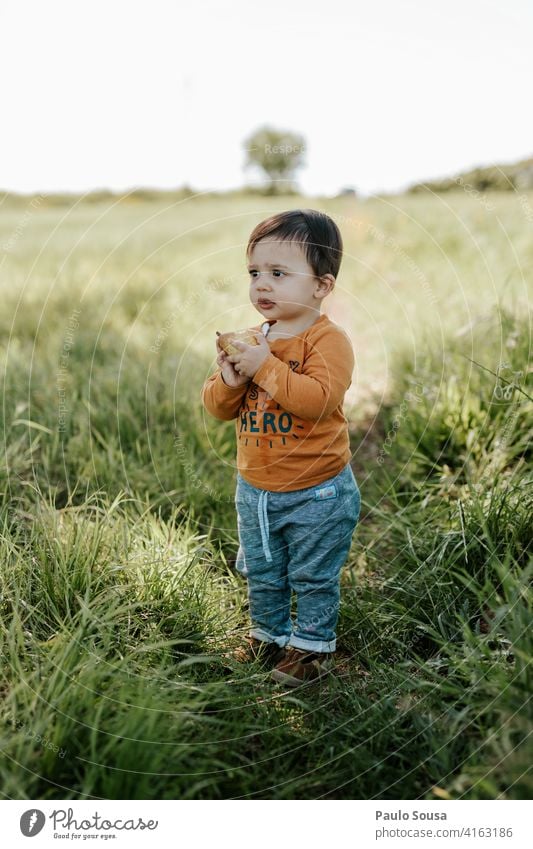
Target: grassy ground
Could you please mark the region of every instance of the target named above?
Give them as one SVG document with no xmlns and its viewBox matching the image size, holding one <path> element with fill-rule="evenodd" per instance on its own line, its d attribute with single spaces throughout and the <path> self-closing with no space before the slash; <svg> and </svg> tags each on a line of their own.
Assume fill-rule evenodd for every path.
<svg viewBox="0 0 533 849">
<path fill-rule="evenodd" d="M 530 326 L 527 305 L 532 252 L 527 198 L 491 194 L 492 209 L 461 192 L 441 198 L 413 196 L 365 201 L 232 196 L 63 205 L 4 205 L 0 234 L 4 444 L 0 461 L 0 605 L 1 789 L 5 798 L 531 798 L 531 771 L 531 435 Z M 233 424 L 210 420 L 199 405 L 199 388 L 214 366 L 214 331 L 259 322 L 248 300 L 242 252 L 254 223 L 275 209 L 313 205 L 336 217 L 345 238 L 346 256 L 329 312 L 352 335 L 358 363 L 347 403 L 356 475 L 364 506 L 343 577 L 338 674 L 326 685 L 290 691 L 275 689 L 259 669 L 241 668 L 224 656 L 247 632 L 246 586 L 232 568 L 237 546 Z"/>
</svg>

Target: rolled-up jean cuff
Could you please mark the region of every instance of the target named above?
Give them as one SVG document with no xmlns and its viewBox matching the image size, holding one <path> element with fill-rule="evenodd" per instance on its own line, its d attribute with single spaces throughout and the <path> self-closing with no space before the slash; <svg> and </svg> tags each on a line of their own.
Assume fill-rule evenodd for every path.
<svg viewBox="0 0 533 849">
<path fill-rule="evenodd" d="M 300 649 L 316 652 L 322 652 L 327 653 L 336 651 L 336 640 L 324 641 L 320 641 L 304 640 L 293 635 L 291 636 L 287 645 Z"/>
<path fill-rule="evenodd" d="M 264 630 L 258 628 L 254 628 L 249 631 L 249 636 L 262 641 L 272 643 L 272 642 L 283 648 L 287 644 L 289 637 L 284 635 L 282 636 L 275 636 Z"/>
</svg>

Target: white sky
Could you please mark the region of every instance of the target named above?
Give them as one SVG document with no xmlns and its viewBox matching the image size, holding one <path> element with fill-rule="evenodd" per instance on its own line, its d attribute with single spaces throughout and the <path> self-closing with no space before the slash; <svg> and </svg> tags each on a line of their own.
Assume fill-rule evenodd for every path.
<svg viewBox="0 0 533 849">
<path fill-rule="evenodd" d="M 0 73 L 2 81 L 0 143 L 0 188 L 22 192 L 81 191 L 105 187 L 121 191 L 135 186 L 174 187 L 187 183 L 196 190 L 234 188 L 252 179 L 252 172 L 244 172 L 244 138 L 263 123 L 298 132 L 306 139 L 306 165 L 299 175 L 300 186 L 308 193 L 334 193 L 346 185 L 365 193 L 399 189 L 416 180 L 450 174 L 474 165 L 506 162 L 533 155 L 533 112 L 530 107 L 533 78 L 533 3 L 528 0 L 344 0 L 232 0 L 141 0 L 0 0 Z"/>
</svg>

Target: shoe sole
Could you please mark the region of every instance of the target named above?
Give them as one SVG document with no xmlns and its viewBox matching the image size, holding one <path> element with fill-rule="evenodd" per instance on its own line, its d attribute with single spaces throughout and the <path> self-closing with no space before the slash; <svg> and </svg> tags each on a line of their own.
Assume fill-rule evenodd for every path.
<svg viewBox="0 0 533 849">
<path fill-rule="evenodd" d="M 324 677 L 333 671 L 334 667 L 332 666 L 321 671 L 317 677 L 310 679 L 298 679 L 279 670 L 274 669 L 271 674 L 271 678 L 278 683 L 284 684 L 288 686 L 295 687 L 304 684 L 313 683 L 319 681 Z"/>
</svg>

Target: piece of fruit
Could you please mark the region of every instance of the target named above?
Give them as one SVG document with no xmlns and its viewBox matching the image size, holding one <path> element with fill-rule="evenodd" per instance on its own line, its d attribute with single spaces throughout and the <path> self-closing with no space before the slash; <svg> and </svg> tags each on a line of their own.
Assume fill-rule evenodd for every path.
<svg viewBox="0 0 533 849">
<path fill-rule="evenodd" d="M 218 338 L 218 343 L 225 353 L 229 355 L 241 353 L 239 349 L 233 345 L 233 342 L 237 340 L 252 345 L 259 345 L 255 336 L 255 332 L 249 329 L 244 329 L 242 330 L 232 331 L 221 334 L 219 331 L 216 331 Z"/>
</svg>

